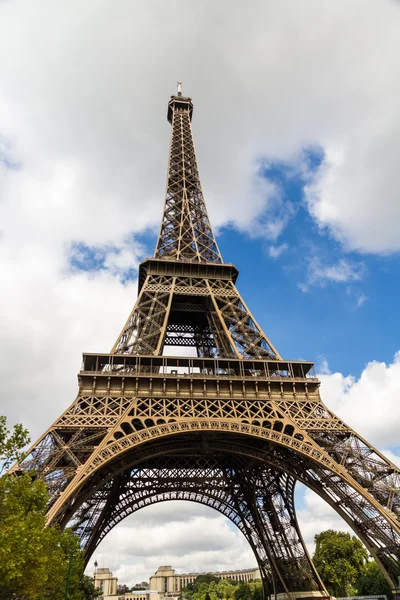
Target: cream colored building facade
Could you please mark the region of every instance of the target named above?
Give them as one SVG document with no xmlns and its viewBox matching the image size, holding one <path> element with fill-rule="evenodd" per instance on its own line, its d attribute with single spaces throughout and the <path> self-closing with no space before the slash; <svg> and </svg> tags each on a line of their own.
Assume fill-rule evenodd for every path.
<svg viewBox="0 0 400 600">
<path fill-rule="evenodd" d="M 149 589 L 145 590 L 137 590 L 120 595 L 117 592 L 118 581 L 108 568 L 98 568 L 94 574 L 94 582 L 95 588 L 101 590 L 103 594 L 100 598 L 102 600 L 162 600 L 177 597 L 181 591 L 190 584 L 194 582 L 197 576 L 205 573 L 195 573 L 177 574 L 171 566 L 160 566 L 154 575 L 150 577 L 149 585 Z M 237 570 L 208 573 L 222 579 L 231 579 L 238 582 L 240 581 L 247 582 L 260 579 L 260 573 L 258 568 Z"/>
<path fill-rule="evenodd" d="M 199 574 L 206 574 L 197 572 L 182 574 L 176 574 L 175 570 L 170 566 L 160 566 L 154 575 L 150 577 L 149 588 L 156 591 L 161 595 L 167 596 L 172 595 L 177 595 L 189 584 L 193 583 Z M 241 581 L 248 582 L 256 579 L 260 579 L 260 571 L 256 568 L 251 569 L 216 572 L 209 573 L 221 579 L 231 579 L 238 582 Z"/>
<path fill-rule="evenodd" d="M 113 575 L 108 568 L 97 568 L 94 574 L 93 578 L 95 589 L 101 591 L 104 598 L 112 597 L 116 598 L 117 594 L 117 587 L 118 581 L 116 577 L 113 577 Z"/>
</svg>

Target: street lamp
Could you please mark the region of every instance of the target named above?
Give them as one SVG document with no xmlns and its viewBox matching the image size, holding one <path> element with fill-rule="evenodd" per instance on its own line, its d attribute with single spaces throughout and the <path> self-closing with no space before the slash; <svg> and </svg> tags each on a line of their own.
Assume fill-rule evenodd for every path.
<svg viewBox="0 0 400 600">
<path fill-rule="evenodd" d="M 64 595 L 65 600 L 69 599 L 68 598 L 68 591 L 70 579 L 71 569 L 73 553 L 72 550 L 70 552 L 69 559 L 67 575 L 65 591 L 65 597 Z"/>
</svg>

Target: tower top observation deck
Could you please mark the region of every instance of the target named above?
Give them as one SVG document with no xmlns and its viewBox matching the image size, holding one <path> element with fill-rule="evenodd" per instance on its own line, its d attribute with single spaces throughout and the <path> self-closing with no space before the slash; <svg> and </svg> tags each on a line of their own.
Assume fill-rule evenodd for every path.
<svg viewBox="0 0 400 600">
<path fill-rule="evenodd" d="M 168 110 L 167 117 L 168 121 L 172 124 L 173 113 L 175 110 L 179 110 L 188 111 L 189 113 L 190 120 L 192 119 L 193 109 L 193 105 L 191 97 L 184 97 L 182 94 L 182 82 L 178 80 L 177 85 L 177 94 L 171 96 L 171 99 L 168 104 Z"/>
<path fill-rule="evenodd" d="M 192 119 L 193 109 L 193 105 L 191 97 L 185 97 L 181 95 L 177 94 L 178 95 L 172 95 L 170 100 L 168 104 L 168 110 L 167 117 L 168 121 L 172 124 L 173 112 L 176 110 L 189 111 L 190 120 Z"/>
</svg>

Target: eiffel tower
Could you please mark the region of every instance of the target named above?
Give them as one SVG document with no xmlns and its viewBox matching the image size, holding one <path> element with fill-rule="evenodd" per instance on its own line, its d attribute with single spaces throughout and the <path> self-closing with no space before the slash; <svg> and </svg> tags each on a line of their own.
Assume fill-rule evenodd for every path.
<svg viewBox="0 0 400 600">
<path fill-rule="evenodd" d="M 189 500 L 213 507 L 237 525 L 254 551 L 266 592 L 292 599 L 328 596 L 308 553 L 297 520 L 294 499 L 295 483 L 300 481 L 331 505 L 362 541 L 389 581 L 396 586 L 400 572 L 400 481 L 398 468 L 329 410 L 321 401 L 313 362 L 283 360 L 260 327 L 235 286 L 239 270 L 222 259 L 210 223 L 201 188 L 191 126 L 193 103 L 179 91 L 169 99 L 167 117 L 172 126 L 165 206 L 155 255 L 139 264 L 138 299 L 110 354 L 83 354 L 77 399 L 31 448 L 23 461 L 12 468 L 16 472 L 32 470 L 46 482 L 50 495 L 47 523 L 72 524 L 82 541 L 87 560 L 112 528 L 142 507 L 168 500 Z"/>
</svg>

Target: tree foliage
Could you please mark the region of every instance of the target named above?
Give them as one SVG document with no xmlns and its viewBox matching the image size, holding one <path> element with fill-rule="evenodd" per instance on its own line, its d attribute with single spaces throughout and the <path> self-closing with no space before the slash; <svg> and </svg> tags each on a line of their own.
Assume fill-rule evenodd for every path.
<svg viewBox="0 0 400 600">
<path fill-rule="evenodd" d="M 12 464 L 21 458 L 23 448 L 28 444 L 30 440 L 28 432 L 21 424 L 14 425 L 12 432 L 7 428 L 6 417 L 4 416 L 0 416 L 0 475 L 7 471 Z"/>
<path fill-rule="evenodd" d="M 221 580 L 218 577 L 209 573 L 205 573 L 197 576 L 195 580 L 192 585 L 192 587 L 193 591 L 197 591 L 205 584 L 207 585 L 213 582 L 217 583 Z"/>
<path fill-rule="evenodd" d="M 345 532 L 330 530 L 326 530 L 315 536 L 316 547 L 313 559 L 316 568 L 327 588 L 330 594 L 337 597 L 354 595 L 356 590 L 357 583 L 365 573 L 367 566 L 368 554 L 361 541 Z"/>
<path fill-rule="evenodd" d="M 47 492 L 43 480 L 33 480 L 29 474 L 24 474 L 19 477 L 7 476 L 0 477 L 0 598 L 25 598 L 35 600 L 63 600 L 69 563 L 71 559 L 69 591 L 69 599 L 74 600 L 85 598 L 80 589 L 83 570 L 83 556 L 79 546 L 79 538 L 69 530 L 61 531 L 58 526 L 45 527 L 45 514 L 47 498 Z"/>
<path fill-rule="evenodd" d="M 27 473 L 17 476 L 4 474 L 0 478 L 0 598 L 20 600 L 64 600 L 68 568 L 71 563 L 68 600 L 91 600 L 95 595 L 88 579 L 83 577 L 83 554 L 80 549 L 78 537 L 69 530 L 62 531 L 58 526 L 46 527 L 46 508 L 48 496 L 44 481 L 35 478 L 34 473 Z M 3 471 L 15 460 L 19 459 L 22 449 L 28 441 L 28 432 L 20 425 L 16 425 L 12 434 L 7 430 L 5 417 L 0 417 L 0 460 Z"/>
<path fill-rule="evenodd" d="M 357 583 L 357 591 L 359 595 L 378 595 L 382 594 L 388 596 L 389 599 L 393 596 L 391 591 L 392 587 L 384 577 L 375 561 L 371 561 L 367 563 L 364 574 L 362 574 Z"/>
<path fill-rule="evenodd" d="M 197 577 L 193 584 L 189 584 L 187 588 L 183 590 L 182 597 L 188 600 L 262 600 L 263 596 L 262 591 L 262 585 L 261 581 L 256 581 L 247 583 L 234 581 L 230 579 L 222 579 L 210 574 L 204 574 Z"/>
<path fill-rule="evenodd" d="M 234 594 L 234 600 L 263 600 L 263 590 L 261 581 L 252 581 L 250 582 L 240 582 L 236 588 Z"/>
</svg>

